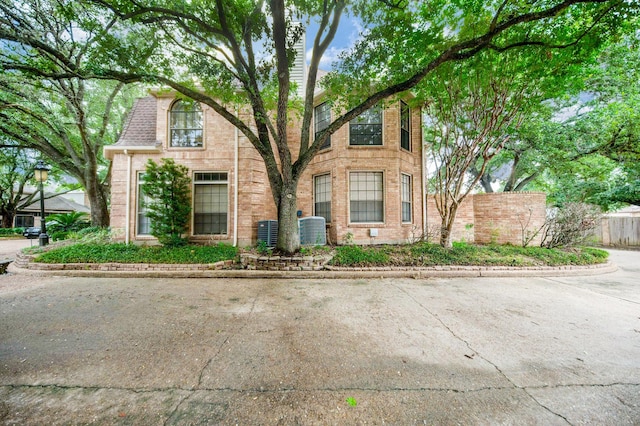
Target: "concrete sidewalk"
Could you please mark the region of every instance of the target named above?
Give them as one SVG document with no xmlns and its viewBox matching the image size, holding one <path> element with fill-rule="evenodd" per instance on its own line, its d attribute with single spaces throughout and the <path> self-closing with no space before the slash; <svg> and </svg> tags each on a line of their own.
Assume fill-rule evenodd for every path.
<svg viewBox="0 0 640 426">
<path fill-rule="evenodd" d="M 621 268 L 615 273 L 590 277 L 357 280 L 254 280 L 43 277 L 34 282 L 26 275 L 0 276 L 0 424 L 77 424 L 509 424 L 589 424 L 631 425 L 640 423 L 640 252 L 614 252 L 613 259 Z"/>
</svg>

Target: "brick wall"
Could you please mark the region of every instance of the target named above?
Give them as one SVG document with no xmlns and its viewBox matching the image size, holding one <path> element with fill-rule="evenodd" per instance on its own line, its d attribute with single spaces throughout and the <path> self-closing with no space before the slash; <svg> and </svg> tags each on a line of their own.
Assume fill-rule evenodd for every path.
<svg viewBox="0 0 640 426">
<path fill-rule="evenodd" d="M 546 194 L 537 192 L 509 192 L 505 193 L 472 194 L 465 199 L 459 208 L 452 232 L 452 240 L 472 242 L 483 244 L 492 243 L 522 245 L 524 238 L 529 238 L 543 226 L 546 215 Z M 430 233 L 434 234 L 433 238 L 437 241 L 441 219 L 436 208 L 434 196 L 428 196 L 427 209 L 428 215 L 427 226 Z M 528 245 L 539 245 L 541 237 L 538 233 Z"/>
<path fill-rule="evenodd" d="M 537 192 L 509 192 L 505 193 L 474 194 L 475 224 L 476 243 L 486 243 L 495 242 L 501 244 L 509 243 L 515 245 L 523 245 L 523 238 L 529 238 L 543 226 L 546 218 L 546 194 Z M 538 232 L 529 245 L 539 245 L 541 237 Z"/>
<path fill-rule="evenodd" d="M 474 210 L 473 195 L 470 195 L 462 202 L 458 209 L 452 232 L 452 241 L 458 241 L 475 242 L 475 223 Z M 434 195 L 429 195 L 427 199 L 427 231 L 430 237 L 434 242 L 438 242 L 440 233 L 441 223 L 441 218 L 436 206 Z"/>
</svg>

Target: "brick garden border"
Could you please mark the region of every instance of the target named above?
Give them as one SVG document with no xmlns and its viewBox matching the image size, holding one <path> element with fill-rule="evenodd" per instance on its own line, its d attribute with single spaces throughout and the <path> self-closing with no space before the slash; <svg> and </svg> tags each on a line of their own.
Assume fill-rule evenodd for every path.
<svg viewBox="0 0 640 426">
<path fill-rule="evenodd" d="M 478 277 L 527 277 L 597 275 L 617 271 L 617 266 L 610 262 L 592 265 L 568 265 L 556 267 L 460 266 L 351 268 L 331 266 L 327 264 L 331 257 L 326 255 L 322 256 L 287 257 L 275 256 L 268 257 L 249 254 L 241 254 L 241 269 L 234 268 L 237 264 L 230 260 L 207 264 L 129 264 L 117 263 L 89 264 L 85 263 L 51 264 L 33 262 L 35 256 L 19 252 L 15 261 L 9 267 L 9 272 L 22 272 L 36 274 L 93 277 L 110 277 L 201 278 L 267 278 L 296 279 L 315 278 L 319 279 L 396 278 L 412 278 L 416 279 L 431 278 Z"/>
</svg>

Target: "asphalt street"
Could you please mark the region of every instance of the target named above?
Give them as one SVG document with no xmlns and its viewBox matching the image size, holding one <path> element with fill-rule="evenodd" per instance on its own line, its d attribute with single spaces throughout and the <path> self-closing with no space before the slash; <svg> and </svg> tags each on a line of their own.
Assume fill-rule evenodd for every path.
<svg viewBox="0 0 640 426">
<path fill-rule="evenodd" d="M 640 252 L 612 251 L 612 260 L 620 266 L 617 272 L 589 277 L 338 280 L 88 278 L 0 275 L 0 425 L 130 424 L 140 425 L 275 424 L 452 424 L 640 425 Z"/>
</svg>

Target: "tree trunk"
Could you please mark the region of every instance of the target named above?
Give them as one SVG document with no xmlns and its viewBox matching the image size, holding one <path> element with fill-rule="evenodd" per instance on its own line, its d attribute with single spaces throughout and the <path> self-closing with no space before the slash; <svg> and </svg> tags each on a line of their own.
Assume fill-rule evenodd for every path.
<svg viewBox="0 0 640 426">
<path fill-rule="evenodd" d="M 453 203 L 448 212 L 449 214 L 443 215 L 441 223 L 440 245 L 444 248 L 452 248 L 452 230 L 455 219 L 457 212 L 458 204 Z"/>
<path fill-rule="evenodd" d="M 12 228 L 13 226 L 13 221 L 15 216 L 15 212 L 14 211 L 10 211 L 6 209 L 2 209 L 2 228 Z"/>
<path fill-rule="evenodd" d="M 300 246 L 300 242 L 297 212 L 297 181 L 288 183 L 284 183 L 280 196 L 278 206 L 278 235 L 276 248 L 282 252 L 290 254 L 299 250 Z"/>
<path fill-rule="evenodd" d="M 90 177 L 85 186 L 86 193 L 88 198 L 91 210 L 91 222 L 92 226 L 96 226 L 105 227 L 109 226 L 109 213 L 107 196 L 105 194 L 105 189 L 103 185 L 101 185 L 95 177 L 93 179 Z"/>
</svg>

